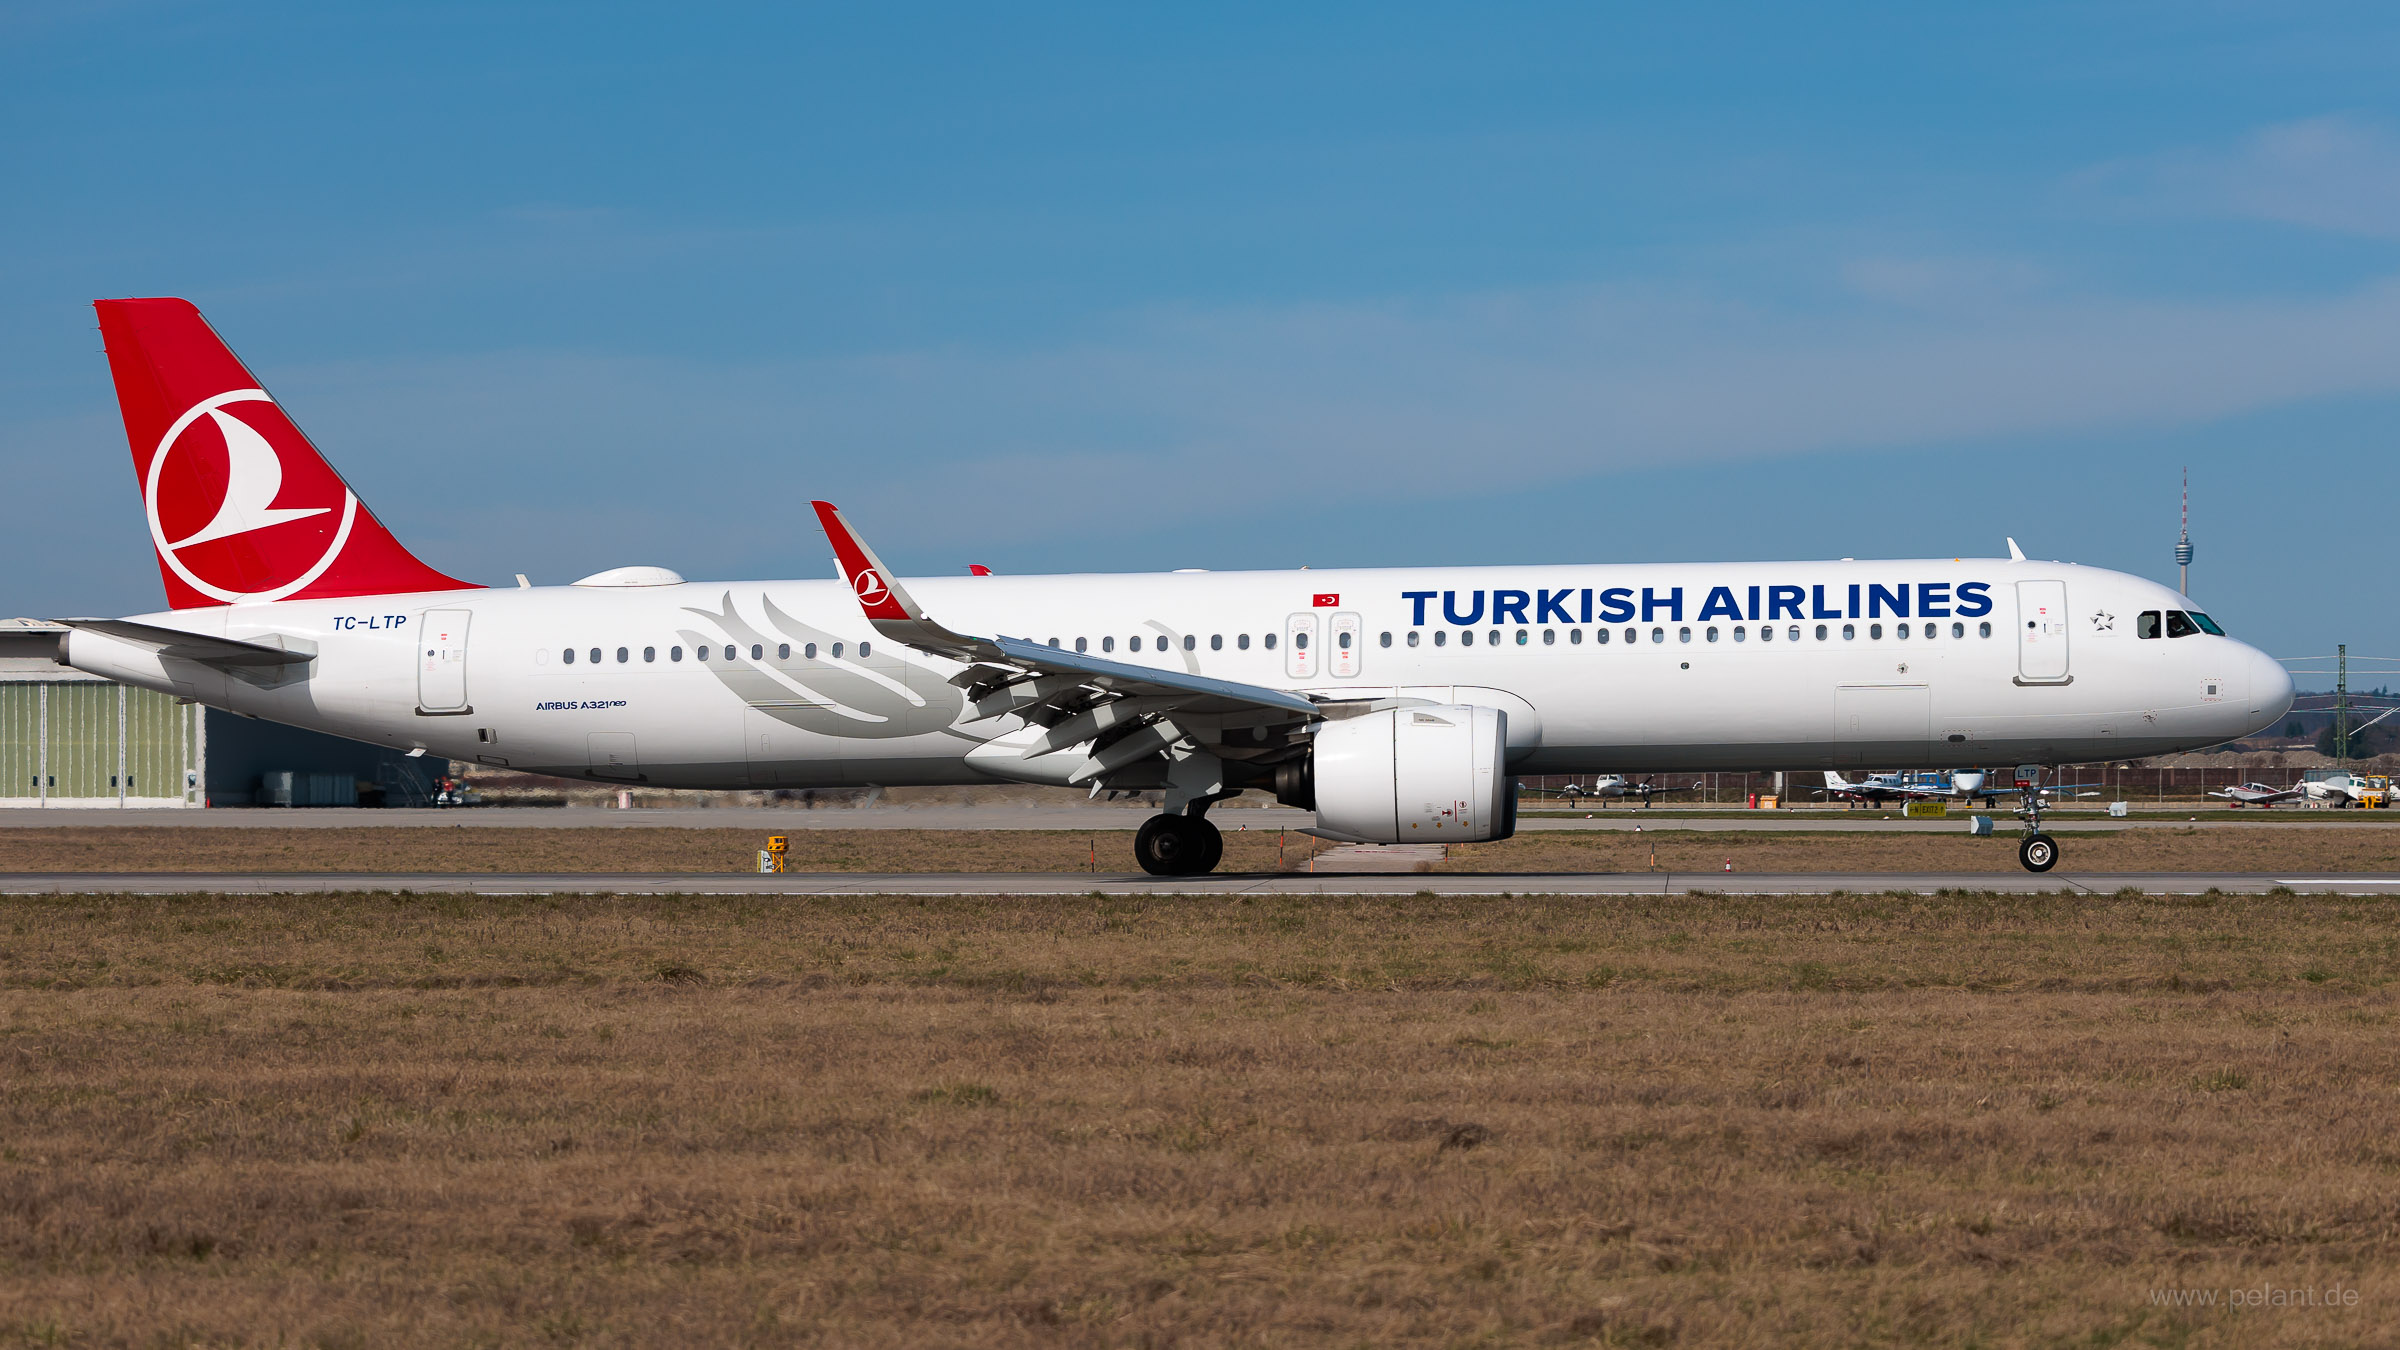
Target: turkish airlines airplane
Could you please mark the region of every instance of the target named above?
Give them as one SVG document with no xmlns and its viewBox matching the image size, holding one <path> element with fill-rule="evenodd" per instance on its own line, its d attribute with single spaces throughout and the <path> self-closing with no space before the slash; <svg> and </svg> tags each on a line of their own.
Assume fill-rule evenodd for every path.
<svg viewBox="0 0 2400 1350">
<path fill-rule="evenodd" d="M 843 579 L 693 583 L 659 566 L 622 566 L 565 586 L 485 588 L 436 572 L 397 542 L 187 301 L 153 297 L 96 303 L 169 608 L 128 619 L 70 619 L 61 660 L 84 671 L 239 713 L 418 752 L 603 783 L 722 789 L 1014 782 L 1163 792 L 1165 809 L 1140 829 L 1137 860 L 1155 875 L 1209 872 L 1222 854 L 1208 806 L 1254 786 L 1317 813 L 1319 835 L 1355 842 L 1481 842 L 1513 833 L 1516 774 L 2066 763 L 2211 746 L 2274 724 L 2293 699 L 2287 672 L 2155 582 L 2089 567 L 2008 559 L 897 578 L 830 504 L 816 503 Z M 2030 792 L 2021 861 L 2046 871 L 2058 857 Z"/>
</svg>

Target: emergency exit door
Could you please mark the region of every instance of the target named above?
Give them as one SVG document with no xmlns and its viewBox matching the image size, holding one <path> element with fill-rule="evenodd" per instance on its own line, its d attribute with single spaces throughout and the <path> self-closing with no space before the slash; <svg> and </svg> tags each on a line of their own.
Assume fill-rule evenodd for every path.
<svg viewBox="0 0 2400 1350">
<path fill-rule="evenodd" d="M 2020 655 L 2020 683 L 2066 683 L 2070 677 L 2067 601 L 2064 581 L 2024 581 L 2017 583 L 2018 606 L 2017 631 Z"/>
<path fill-rule="evenodd" d="M 1336 612 L 1329 616 L 1327 639 L 1327 670 L 1332 677 L 1340 679 L 1356 678 L 1360 673 L 1364 639 L 1363 626 L 1358 615 L 1351 612 Z"/>
<path fill-rule="evenodd" d="M 416 649 L 419 654 L 418 711 L 424 714 L 464 714 L 473 711 L 467 701 L 466 672 L 467 638 L 471 612 L 463 609 L 438 609 L 424 612 Z"/>
</svg>

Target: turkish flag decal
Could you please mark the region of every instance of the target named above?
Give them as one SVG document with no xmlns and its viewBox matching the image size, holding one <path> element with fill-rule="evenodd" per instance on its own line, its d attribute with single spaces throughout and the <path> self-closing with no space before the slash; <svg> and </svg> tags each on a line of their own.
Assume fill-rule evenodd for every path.
<svg viewBox="0 0 2400 1350">
<path fill-rule="evenodd" d="M 1312 602 L 1313 607 L 1322 608 L 1331 608 L 1338 607 L 1340 600 L 1339 595 L 1335 593 L 1315 593 Z"/>
</svg>

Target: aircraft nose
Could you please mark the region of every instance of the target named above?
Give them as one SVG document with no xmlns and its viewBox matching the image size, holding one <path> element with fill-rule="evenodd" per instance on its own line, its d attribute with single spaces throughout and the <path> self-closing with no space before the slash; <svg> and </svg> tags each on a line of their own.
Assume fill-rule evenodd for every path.
<svg viewBox="0 0 2400 1350">
<path fill-rule="evenodd" d="M 2280 663 L 2256 648 L 2249 648 L 2250 678 L 2250 730 L 2254 733 L 2274 724 L 2290 709 L 2294 698 L 2294 685 L 2289 672 Z"/>
</svg>

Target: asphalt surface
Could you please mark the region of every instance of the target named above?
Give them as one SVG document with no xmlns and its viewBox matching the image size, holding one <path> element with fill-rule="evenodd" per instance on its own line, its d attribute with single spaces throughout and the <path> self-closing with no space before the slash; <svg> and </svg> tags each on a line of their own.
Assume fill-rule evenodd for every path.
<svg viewBox="0 0 2400 1350">
<path fill-rule="evenodd" d="M 1334 895 L 1431 893 L 1445 895 L 1815 895 L 1839 891 L 1864 894 L 1966 892 L 2025 894 L 2075 893 L 2104 896 L 2130 889 L 2151 895 L 2256 894 L 2287 888 L 2295 892 L 2370 895 L 2400 894 L 2400 874 L 2344 876 L 2258 873 L 2017 873 L 1860 873 L 1394 874 L 1239 874 L 1159 879 L 1136 873 L 873 874 L 737 874 L 79 873 L 0 874 L 0 894 L 321 894 L 365 891 L 457 894 L 830 895 Z"/>
<path fill-rule="evenodd" d="M 916 830 L 1137 830 L 1152 811 L 1125 807 L 880 806 L 813 810 L 785 808 L 645 809 L 498 807 L 447 809 L 42 809 L 0 810 L 0 828 L 120 827 L 353 829 L 411 827 L 464 827 L 549 829 L 620 828 L 746 829 L 764 833 L 867 829 Z M 1520 832 L 1661 830 L 1775 832 L 1936 833 L 1968 829 L 1965 812 L 1942 819 L 1904 819 L 1895 814 L 1827 811 L 1780 813 L 1729 810 L 1718 816 L 1616 808 L 1580 816 L 1520 816 Z M 2400 828 L 2400 812 L 2264 811 L 2232 818 L 2221 812 L 2206 820 L 2172 814 L 2126 817 L 2051 815 L 2047 825 L 2056 833 L 2154 828 L 2207 829 L 2272 824 L 2298 828 Z M 1298 830 L 1314 824 L 1313 812 L 1278 807 L 1219 809 L 1209 816 L 1222 830 Z M 2013 815 L 1992 813 L 1997 831 L 2012 832 L 2018 827 Z"/>
</svg>

